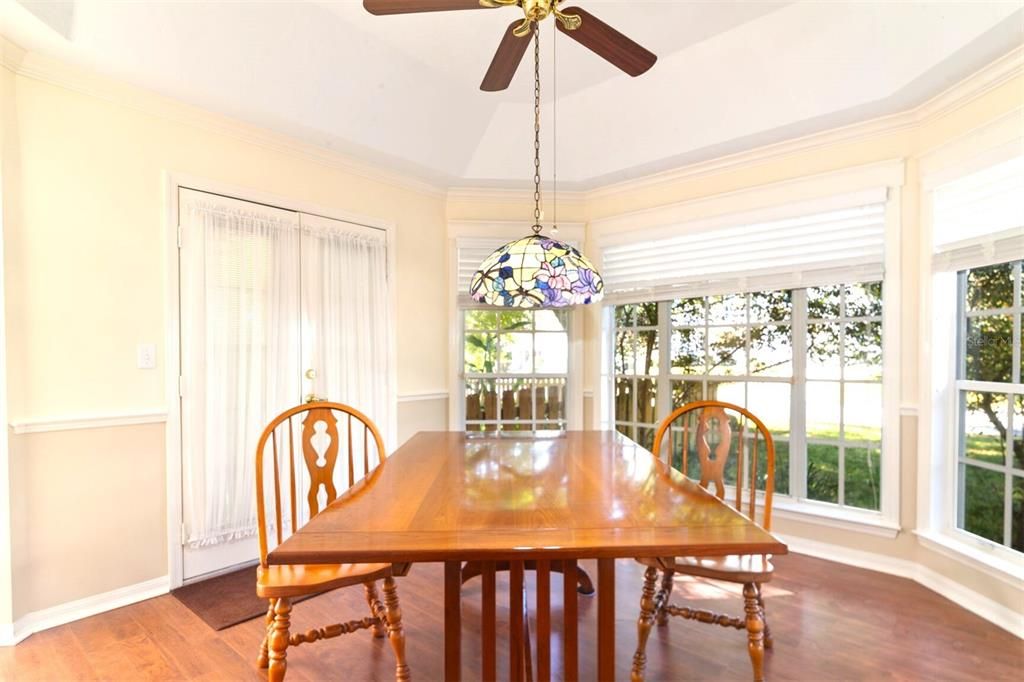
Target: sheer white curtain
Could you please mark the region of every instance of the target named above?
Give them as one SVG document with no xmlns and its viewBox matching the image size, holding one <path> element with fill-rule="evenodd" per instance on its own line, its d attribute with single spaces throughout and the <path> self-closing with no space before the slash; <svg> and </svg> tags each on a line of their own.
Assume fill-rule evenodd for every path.
<svg viewBox="0 0 1024 682">
<path fill-rule="evenodd" d="M 384 231 L 302 213 L 302 292 L 304 365 L 317 373 L 311 389 L 320 397 L 351 405 L 372 419 L 386 439 L 393 419 L 391 404 L 392 376 L 389 348 L 391 341 L 389 325 L 387 244 Z M 347 462 L 338 461 L 337 480 L 347 486 Z M 356 451 L 361 453 L 363 433 L 357 429 L 353 436 Z M 362 477 L 361 463 L 357 464 L 355 479 Z"/>
<path fill-rule="evenodd" d="M 256 534 L 254 486 L 255 444 L 269 419 L 299 401 L 301 391 L 300 346 L 300 236 L 298 213 L 182 190 L 182 222 L 186 225 L 181 263 L 182 370 L 185 381 L 182 405 L 184 542 L 191 547 L 212 545 Z"/>
</svg>

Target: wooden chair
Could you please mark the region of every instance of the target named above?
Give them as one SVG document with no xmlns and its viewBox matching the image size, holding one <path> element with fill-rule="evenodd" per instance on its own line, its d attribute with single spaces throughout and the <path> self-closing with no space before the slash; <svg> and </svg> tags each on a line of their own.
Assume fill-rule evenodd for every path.
<svg viewBox="0 0 1024 682">
<path fill-rule="evenodd" d="M 347 481 L 350 488 L 373 471 L 386 457 L 382 439 L 375 425 L 359 411 L 339 403 L 321 401 L 307 403 L 285 411 L 268 424 L 258 442 L 256 454 L 256 489 L 260 558 L 257 574 L 257 595 L 270 601 L 266 619 L 267 630 L 257 661 L 259 668 L 267 668 L 270 682 L 280 682 L 286 676 L 286 648 L 371 628 L 376 637 L 388 636 L 396 658 L 396 680 L 410 680 L 410 674 L 405 655 L 405 639 L 392 564 L 298 565 L 267 565 L 269 530 L 274 532 L 277 544 L 337 498 L 335 471 L 342 446 L 347 448 Z M 361 584 L 364 588 L 370 616 L 299 633 L 290 632 L 291 598 Z M 267 497 L 272 497 L 273 527 L 268 530 Z M 384 600 L 379 599 L 376 580 L 383 580 Z M 301 454 L 304 470 L 296 466 L 297 452 Z M 288 480 L 282 499 L 282 479 Z M 271 479 L 264 479 L 269 464 Z M 290 513 L 283 518 L 285 504 Z M 308 518 L 299 515 L 308 509 Z M 304 503 L 298 502 L 300 489 Z"/>
<path fill-rule="evenodd" d="M 773 643 L 765 618 L 761 586 L 771 578 L 773 569 L 769 556 L 733 556 L 705 558 L 685 557 L 640 559 L 646 566 L 638 627 L 638 645 L 633 661 L 631 679 L 635 682 L 643 680 L 646 661 L 645 646 L 653 624 L 665 625 L 670 615 L 706 623 L 747 630 L 749 655 L 752 663 L 754 680 L 764 680 L 764 649 L 772 649 Z M 713 481 L 717 497 L 725 500 L 727 480 L 734 488 L 734 506 L 755 522 L 758 502 L 758 484 L 763 481 L 762 527 L 770 531 L 775 465 L 774 443 L 770 433 L 758 418 L 740 406 L 718 401 L 698 401 L 682 406 L 671 413 L 657 429 L 652 452 L 660 457 L 666 442 L 669 462 L 686 476 L 690 460 L 699 467 L 700 485 L 706 489 Z M 675 573 L 690 575 L 743 584 L 745 617 L 732 617 L 704 610 L 672 605 L 669 601 Z M 658 570 L 663 572 L 658 587 Z M 764 444 L 763 453 L 759 443 L 762 439 Z"/>
</svg>

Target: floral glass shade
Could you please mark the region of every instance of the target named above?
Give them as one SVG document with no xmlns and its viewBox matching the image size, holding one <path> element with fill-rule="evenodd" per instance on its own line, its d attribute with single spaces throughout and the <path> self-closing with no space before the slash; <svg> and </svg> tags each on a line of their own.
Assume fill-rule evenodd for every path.
<svg viewBox="0 0 1024 682">
<path fill-rule="evenodd" d="M 575 247 L 539 234 L 535 234 L 505 244 L 485 259 L 471 280 L 470 293 L 474 300 L 492 305 L 511 307 L 560 307 L 597 302 L 603 297 L 603 282 L 601 276 L 587 258 Z"/>
</svg>

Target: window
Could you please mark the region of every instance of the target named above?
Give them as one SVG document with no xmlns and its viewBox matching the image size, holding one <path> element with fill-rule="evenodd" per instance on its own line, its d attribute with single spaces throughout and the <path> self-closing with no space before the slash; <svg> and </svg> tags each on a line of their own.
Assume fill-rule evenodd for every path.
<svg viewBox="0 0 1024 682">
<path fill-rule="evenodd" d="M 963 530 L 1019 551 L 1024 551 L 1024 388 L 1022 373 L 1024 310 L 1022 298 L 1022 260 L 959 271 L 958 275 L 957 401 L 958 409 L 956 526 Z"/>
<path fill-rule="evenodd" d="M 660 368 L 659 356 L 658 303 L 617 306 L 615 312 L 616 325 L 614 357 L 615 380 L 614 395 L 616 429 L 647 448 L 653 447 L 654 432 L 657 426 L 657 385 Z"/>
<path fill-rule="evenodd" d="M 682 298 L 669 301 L 616 306 L 613 358 L 615 391 L 614 414 L 617 429 L 647 447 L 653 446 L 653 428 L 674 408 L 699 399 L 719 399 L 746 407 L 766 423 L 776 443 L 775 492 L 860 509 L 879 510 L 882 445 L 882 284 L 878 281 L 811 288 Z M 659 334 L 669 337 L 669 353 L 659 353 Z"/>
<path fill-rule="evenodd" d="M 564 430 L 566 426 L 566 390 L 568 371 L 568 312 L 560 310 L 514 310 L 470 309 L 463 311 L 463 377 L 465 397 L 465 426 L 467 431 L 548 430 Z"/>
</svg>

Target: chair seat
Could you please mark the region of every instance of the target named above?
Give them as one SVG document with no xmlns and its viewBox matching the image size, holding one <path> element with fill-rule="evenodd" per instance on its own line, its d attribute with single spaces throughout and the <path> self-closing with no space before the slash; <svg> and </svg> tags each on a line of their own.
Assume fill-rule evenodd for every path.
<svg viewBox="0 0 1024 682">
<path fill-rule="evenodd" d="M 675 557 L 672 561 L 672 570 L 678 573 L 740 583 L 756 582 L 766 582 L 770 580 L 774 570 L 770 555 L 729 555 L 720 557 Z M 647 565 L 661 566 L 657 560 L 650 559 L 640 561 Z"/>
<path fill-rule="evenodd" d="M 275 565 L 257 567 L 257 595 L 262 598 L 274 598 L 299 596 L 367 582 L 385 578 L 391 571 L 391 564 L 309 564 L 307 565 Z"/>
</svg>

